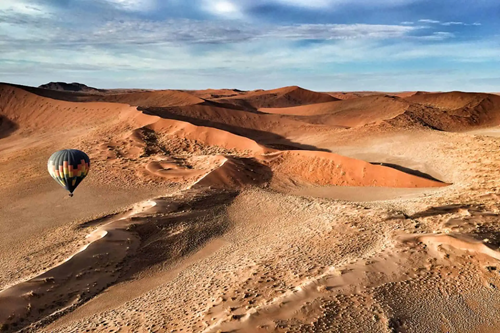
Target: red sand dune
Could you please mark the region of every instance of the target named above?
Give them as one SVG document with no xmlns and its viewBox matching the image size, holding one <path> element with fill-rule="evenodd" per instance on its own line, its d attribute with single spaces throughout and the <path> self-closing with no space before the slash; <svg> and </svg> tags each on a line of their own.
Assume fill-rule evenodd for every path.
<svg viewBox="0 0 500 333">
<path fill-rule="evenodd" d="M 252 154 L 265 153 L 271 150 L 260 145 L 254 141 L 245 137 L 236 135 L 226 131 L 221 130 L 211 127 L 197 126 L 187 122 L 169 119 L 163 119 L 157 116 L 142 114 L 135 118 L 139 126 L 148 128 L 158 133 L 175 137 L 188 139 L 197 141 L 205 145 L 237 150 L 241 152 L 251 152 Z"/>
<path fill-rule="evenodd" d="M 416 94 L 410 97 L 406 98 L 409 102 L 432 106 L 438 108 L 452 110 L 467 107 L 473 107 L 477 105 L 486 99 L 491 98 L 495 98 L 498 102 L 498 99 L 491 94 L 481 93 L 470 93 L 462 92 L 454 91 L 456 92 L 434 93 L 420 94 Z"/>
<path fill-rule="evenodd" d="M 369 96 L 384 95 L 394 96 L 398 97 L 405 98 L 420 94 L 425 94 L 426 92 L 418 91 L 414 91 L 392 92 L 388 92 L 368 91 L 358 91 L 354 92 L 327 92 L 332 96 L 339 99 L 343 100 Z"/>
<path fill-rule="evenodd" d="M 238 96 L 225 98 L 215 99 L 215 101 L 231 104 L 242 105 L 248 104 L 250 106 L 256 109 L 260 108 L 287 107 L 293 106 L 328 102 L 338 100 L 326 93 L 319 93 L 304 89 L 297 86 L 293 86 L 270 90 L 249 92 L 242 96 Z"/>
<path fill-rule="evenodd" d="M 37 88 L 11 85 L 5 85 L 20 89 L 40 96 L 57 100 L 76 102 L 103 102 L 127 104 L 134 106 L 150 107 L 159 106 L 180 106 L 196 104 L 204 102 L 204 100 L 183 91 L 173 90 L 141 91 L 137 89 L 130 90 L 124 89 L 116 89 L 108 90 L 102 93 L 96 94 L 78 92 L 55 90 Z"/>
<path fill-rule="evenodd" d="M 238 189 L 250 186 L 259 186 L 268 182 L 272 177 L 272 171 L 267 167 L 258 162 L 254 159 L 250 158 L 238 158 L 231 156 L 226 156 L 220 165 L 200 179 L 194 184 L 192 188 L 201 188 L 206 187 L 228 189 Z"/>
<path fill-rule="evenodd" d="M 435 129 L 447 131 L 463 131 L 478 127 L 496 126 L 500 124 L 500 97 L 492 94 L 476 93 L 451 92 L 447 93 L 432 93 L 415 95 L 406 99 L 408 101 L 412 103 L 412 107 L 403 114 L 390 121 L 393 126 L 404 127 L 419 124 Z"/>
<path fill-rule="evenodd" d="M 396 96 L 402 98 L 407 98 L 416 95 L 423 94 L 426 92 L 416 91 L 403 91 L 405 92 L 390 93 L 387 95 Z"/>
<path fill-rule="evenodd" d="M 353 186 L 376 186 L 401 188 L 422 187 L 438 187 L 447 186 L 448 184 L 416 176 L 399 171 L 395 169 L 378 165 L 374 165 L 364 161 L 354 159 L 331 153 L 312 151 L 286 151 L 281 153 L 276 153 L 275 157 L 269 163 L 276 177 L 281 181 L 286 181 L 309 183 L 320 185 Z"/>
<path fill-rule="evenodd" d="M 242 95 L 244 95 L 248 92 L 235 89 L 205 89 L 203 90 L 183 90 L 183 91 L 191 94 L 199 98 L 206 99 L 214 99 L 226 97 L 232 97 Z"/>
<path fill-rule="evenodd" d="M 392 118 L 404 112 L 410 104 L 401 98 L 381 95 L 375 95 L 373 96 L 361 97 L 354 99 L 349 99 L 340 101 L 301 106 L 286 108 L 261 108 L 260 111 L 265 112 L 291 115 L 310 116 L 314 116 L 314 122 L 328 125 L 354 127 Z"/>
<path fill-rule="evenodd" d="M 240 136 L 245 136 L 261 144 L 267 145 L 268 144 L 274 145 L 278 144 L 283 147 L 288 146 L 288 149 L 292 147 L 310 149 L 313 147 L 292 142 L 287 139 L 288 136 L 307 132 L 308 131 L 319 132 L 332 130 L 333 128 L 318 124 L 312 124 L 287 116 L 250 112 L 226 108 L 219 105 L 201 104 L 181 107 L 155 108 L 146 108 L 142 110 L 146 113 L 164 118 L 169 118 L 189 122 L 195 125 L 212 127 L 233 133 Z"/>
<path fill-rule="evenodd" d="M 1 114 L 19 127 L 20 130 L 35 130 L 45 132 L 54 132 L 71 130 L 79 127 L 101 125 L 105 122 L 118 120 L 118 116 L 132 110 L 129 106 L 121 104 L 92 102 L 94 103 L 76 103 L 49 99 L 36 95 L 24 90 L 10 85 L 0 84 L 0 96 Z"/>
<path fill-rule="evenodd" d="M 94 99 L 99 101 L 128 104 L 133 106 L 150 107 L 184 106 L 198 104 L 203 102 L 203 100 L 185 92 L 172 90 L 163 90 L 165 91 L 143 92 L 138 93 L 118 94 L 106 95 L 99 97 L 93 97 L 88 99 L 89 101 Z"/>
</svg>

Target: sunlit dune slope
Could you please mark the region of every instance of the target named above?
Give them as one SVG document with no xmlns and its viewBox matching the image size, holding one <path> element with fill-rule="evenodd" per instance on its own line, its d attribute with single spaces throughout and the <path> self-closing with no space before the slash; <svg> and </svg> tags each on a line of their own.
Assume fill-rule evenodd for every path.
<svg viewBox="0 0 500 333">
<path fill-rule="evenodd" d="M 232 97 L 225 97 L 213 100 L 223 103 L 239 105 L 245 105 L 254 109 L 263 108 L 289 107 L 293 106 L 328 102 L 337 100 L 338 99 L 325 93 L 318 93 L 295 86 L 291 86 L 272 90 L 255 91 L 247 93 L 243 95 L 239 95 Z"/>
<path fill-rule="evenodd" d="M 94 102 L 88 103 L 76 103 L 51 99 L 36 95 L 25 90 L 11 85 L 0 84 L 0 114 L 8 119 L 17 126 L 22 131 L 26 130 L 57 133 L 55 132 L 66 131 L 85 126 L 94 126 L 101 125 L 108 121 L 114 121 L 121 115 L 132 109 L 127 105 L 111 103 Z"/>
<path fill-rule="evenodd" d="M 391 122 L 392 125 L 405 127 L 411 124 L 420 124 L 424 126 L 439 130 L 448 131 L 462 131 L 478 127 L 496 126 L 500 124 L 500 97 L 492 94 L 476 93 L 450 92 L 446 93 L 436 93 L 420 94 L 409 97 L 406 100 L 412 103 L 412 107 L 403 114 L 395 118 Z"/>
<path fill-rule="evenodd" d="M 293 182 L 305 182 L 320 185 L 351 186 L 371 186 L 411 188 L 412 187 L 440 187 L 448 185 L 444 183 L 405 173 L 398 170 L 383 166 L 371 164 L 367 162 L 342 156 L 335 154 L 325 152 L 307 151 L 287 151 L 280 154 L 269 163 L 278 181 Z"/>
<path fill-rule="evenodd" d="M 58 100 L 76 102 L 102 102 L 128 104 L 132 106 L 142 106 L 146 107 L 161 106 L 178 106 L 202 103 L 204 100 L 186 92 L 175 90 L 139 91 L 134 91 L 130 92 L 117 90 L 108 90 L 98 94 L 58 90 L 45 89 L 22 86 L 8 85 L 43 97 Z"/>
<path fill-rule="evenodd" d="M 184 90 L 184 91 L 193 95 L 199 98 L 206 99 L 212 99 L 232 97 L 242 95 L 244 95 L 248 93 L 247 91 L 243 91 L 236 89 L 206 89 L 202 90 Z"/>
<path fill-rule="evenodd" d="M 362 97 L 354 99 L 350 99 L 339 101 L 286 108 L 261 108 L 260 111 L 264 112 L 293 115 L 306 116 L 310 116 L 315 123 L 339 126 L 355 127 L 391 118 L 403 113 L 408 107 L 409 103 L 402 99 L 395 97 L 379 95 Z"/>
</svg>

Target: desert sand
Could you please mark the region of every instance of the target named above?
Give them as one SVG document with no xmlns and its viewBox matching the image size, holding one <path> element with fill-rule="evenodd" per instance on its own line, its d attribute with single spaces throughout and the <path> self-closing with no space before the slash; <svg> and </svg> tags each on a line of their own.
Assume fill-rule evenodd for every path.
<svg viewBox="0 0 500 333">
<path fill-rule="evenodd" d="M 76 84 L 51 83 L 38 88 L 0 83 L 0 332 L 461 332 L 500 332 L 500 214 L 500 96 L 494 94 L 455 92 L 315 92 L 295 86 L 271 90 L 241 91 L 236 89 L 178 90 L 103 90 Z M 46 171 L 47 160 L 54 151 L 67 148 L 84 150 L 92 160 L 90 172 L 71 199 Z"/>
</svg>

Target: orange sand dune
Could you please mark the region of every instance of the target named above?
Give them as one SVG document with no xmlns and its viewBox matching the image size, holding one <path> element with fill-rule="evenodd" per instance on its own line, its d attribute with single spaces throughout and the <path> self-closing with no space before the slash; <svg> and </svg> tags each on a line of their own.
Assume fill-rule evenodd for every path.
<svg viewBox="0 0 500 333">
<path fill-rule="evenodd" d="M 402 98 L 407 98 L 412 96 L 421 94 L 425 94 L 425 92 L 417 91 L 403 91 L 405 92 L 389 93 L 388 95 L 396 96 Z"/>
<path fill-rule="evenodd" d="M 94 97 L 86 99 L 89 101 L 95 100 L 99 101 L 128 104 L 133 106 L 150 107 L 184 106 L 198 104 L 203 102 L 203 100 L 185 92 L 172 90 L 165 90 L 163 91 L 144 92 L 136 93 L 105 95 L 101 97 Z"/>
<path fill-rule="evenodd" d="M 185 90 L 183 91 L 191 94 L 199 98 L 206 99 L 212 99 L 232 97 L 245 94 L 248 92 L 235 89 L 206 89 L 202 90 Z"/>
<path fill-rule="evenodd" d="M 134 106 L 152 107 L 155 106 L 181 106 L 202 103 L 204 100 L 183 91 L 171 90 L 146 91 L 108 90 L 107 93 L 93 94 L 88 93 L 64 91 L 44 89 L 23 86 L 7 85 L 13 87 L 41 96 L 53 99 L 66 101 L 79 102 L 104 102 L 128 104 Z"/>
<path fill-rule="evenodd" d="M 351 99 L 362 97 L 372 96 L 379 95 L 385 95 L 389 93 L 387 93 L 376 91 L 353 91 L 349 92 L 328 92 L 328 94 L 334 97 L 342 100 Z"/>
<path fill-rule="evenodd" d="M 198 126 L 205 126 L 217 128 L 240 136 L 244 136 L 257 142 L 264 145 L 270 146 L 280 145 L 281 147 L 296 148 L 313 149 L 314 147 L 293 142 L 286 138 L 290 135 L 294 135 L 310 131 L 318 132 L 332 130 L 332 128 L 319 124 L 312 124 L 304 122 L 289 116 L 259 113 L 230 109 L 212 104 L 199 104 L 189 106 L 179 107 L 157 108 L 140 108 L 147 114 L 156 115 L 162 118 L 166 118 L 179 120 L 191 123 Z"/>
<path fill-rule="evenodd" d="M 0 84 L 0 115 L 2 115 L 18 126 L 20 130 L 24 130 L 50 132 L 66 131 L 81 127 L 101 125 L 108 121 L 115 121 L 120 114 L 125 114 L 133 109 L 126 105 L 96 102 L 88 103 L 76 103 L 49 99 L 31 93 L 25 90 L 9 85 Z"/>
<path fill-rule="evenodd" d="M 239 158 L 227 156 L 223 160 L 220 166 L 199 179 L 191 188 L 202 188 L 206 187 L 224 189 L 240 189 L 251 186 L 259 186 L 268 183 L 272 177 L 272 173 L 271 169 L 252 158 Z"/>
<path fill-rule="evenodd" d="M 438 108 L 452 110 L 467 107 L 473 107 L 490 98 L 494 102 L 499 103 L 500 99 L 491 94 L 481 93 L 471 93 L 455 91 L 455 92 L 434 93 L 420 94 L 416 94 L 407 98 L 406 98 L 409 102 L 432 106 Z"/>
<path fill-rule="evenodd" d="M 414 95 L 421 94 L 426 94 L 426 92 L 418 91 L 391 92 L 364 91 L 357 91 L 355 92 L 327 92 L 332 96 L 339 99 L 343 100 L 369 96 L 384 95 L 394 96 L 404 98 L 410 97 Z"/>
<path fill-rule="evenodd" d="M 270 113 L 275 113 L 291 115 L 309 116 L 313 116 L 314 122 L 316 123 L 339 126 L 355 127 L 391 118 L 403 113 L 408 108 L 409 103 L 402 99 L 395 97 L 379 95 L 362 97 L 354 99 L 349 99 L 340 101 L 301 106 L 286 108 L 261 108 L 260 111 Z"/>
<path fill-rule="evenodd" d="M 210 127 L 196 126 L 187 122 L 168 119 L 162 119 L 158 117 L 148 116 L 152 119 L 158 119 L 153 123 L 146 126 L 157 133 L 198 141 L 208 146 L 214 146 L 237 150 L 241 152 L 250 152 L 254 154 L 258 153 L 260 154 L 268 152 L 273 150 L 268 149 L 245 137 L 236 135 L 229 132 Z"/>
<path fill-rule="evenodd" d="M 215 99 L 216 101 L 231 104 L 241 105 L 241 101 L 244 100 L 250 106 L 256 109 L 261 108 L 267 108 L 288 107 L 293 106 L 328 102 L 337 100 L 337 99 L 325 93 L 319 93 L 304 89 L 297 86 L 293 86 L 270 90 L 249 92 L 241 96 L 237 96 L 225 98 Z"/>
<path fill-rule="evenodd" d="M 413 105 L 403 114 L 387 122 L 395 126 L 402 127 L 410 126 L 418 124 L 435 129 L 447 131 L 463 131 L 477 127 L 496 126 L 500 124 L 500 97 L 491 94 L 475 93 L 451 92 L 447 93 L 432 93 L 415 95 L 406 99 Z"/>
<path fill-rule="evenodd" d="M 441 187 L 449 185 L 444 183 L 412 175 L 387 167 L 378 165 L 374 165 L 367 162 L 338 155 L 333 153 L 309 151 L 288 151 L 280 153 L 276 153 L 276 158 L 272 159 L 269 163 L 278 181 L 310 183 L 320 185 L 353 186 L 374 186 L 404 188 L 423 187 Z"/>
</svg>

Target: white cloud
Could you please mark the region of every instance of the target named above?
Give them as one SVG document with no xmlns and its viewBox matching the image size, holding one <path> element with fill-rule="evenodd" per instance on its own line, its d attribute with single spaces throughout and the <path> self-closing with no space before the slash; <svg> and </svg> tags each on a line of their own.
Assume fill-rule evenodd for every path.
<svg viewBox="0 0 500 333">
<path fill-rule="evenodd" d="M 451 38 L 454 38 L 455 36 L 453 33 L 449 32 L 434 32 L 430 35 L 416 37 L 419 39 L 436 41 L 440 41 Z"/>
<path fill-rule="evenodd" d="M 428 19 L 421 19 L 417 22 L 435 24 L 439 24 L 443 26 L 459 26 L 457 25 L 470 26 L 470 25 L 477 26 L 482 24 L 476 22 L 471 24 L 459 21 L 442 22 L 438 20 Z"/>
<path fill-rule="evenodd" d="M 493 42 L 463 42 L 423 44 L 412 39 L 408 39 L 396 44 L 387 45 L 378 39 L 343 39 L 330 43 L 316 44 L 297 50 L 289 44 L 272 40 L 255 40 L 249 43 L 231 44 L 206 48 L 157 44 L 140 47 L 119 49 L 92 47 L 73 47 L 66 49 L 41 49 L 36 52 L 21 48 L 0 53 L 0 76 L 6 81 L 36 85 L 53 80 L 66 81 L 78 81 L 98 87 L 173 88 L 216 88 L 221 87 L 247 89 L 270 88 L 294 84 L 317 90 L 458 90 L 492 90 L 495 82 L 485 83 L 481 81 L 467 84 L 470 79 L 485 77 L 498 77 L 498 71 L 466 70 L 471 67 L 478 68 L 472 62 L 498 62 L 500 44 Z M 425 70 L 427 60 L 446 59 L 447 64 L 464 72 L 462 76 L 451 73 Z M 392 68 L 398 68 L 398 62 L 407 62 L 415 59 L 424 64 L 422 69 L 417 66 L 410 70 L 406 66 L 394 72 L 383 74 L 378 68 L 390 63 Z M 372 69 L 361 73 L 355 69 L 360 64 L 370 64 Z"/>
<path fill-rule="evenodd" d="M 281 26 L 270 30 L 262 37 L 290 39 L 342 39 L 373 38 L 396 38 L 404 36 L 417 28 L 413 27 L 397 25 L 380 25 L 358 24 L 304 24 L 292 26 Z"/>
<path fill-rule="evenodd" d="M 399 24 L 406 25 L 412 25 L 415 23 L 411 21 L 404 21 Z"/>
<path fill-rule="evenodd" d="M 19 47 L 20 43 L 32 48 L 39 48 L 68 47 L 82 45 L 101 45 L 110 47 L 114 46 L 168 44 L 176 45 L 203 44 L 239 43 L 254 40 L 273 40 L 277 41 L 314 39 L 319 40 L 350 39 L 366 39 L 375 38 L 379 39 L 402 38 L 421 27 L 396 25 L 342 24 L 308 24 L 285 26 L 262 25 L 256 26 L 240 22 L 236 23 L 232 21 L 221 22 L 184 20 L 151 21 L 133 20 L 120 20 L 107 22 L 90 30 L 59 30 L 49 24 L 45 27 L 45 31 L 33 30 L 30 25 L 23 21 L 18 24 L 13 24 L 7 27 L 5 36 L 0 36 L 0 40 L 15 48 Z"/>
<path fill-rule="evenodd" d="M 418 21 L 424 23 L 428 23 L 437 24 L 441 22 L 437 20 L 427 19 L 421 19 Z"/>
<path fill-rule="evenodd" d="M 228 1 L 218 1 L 214 3 L 214 11 L 224 14 L 229 14 L 233 13 L 238 12 L 238 8 L 232 3 Z"/>
<path fill-rule="evenodd" d="M 154 44 L 147 47 L 103 48 L 96 46 L 85 46 L 66 48 L 41 49 L 34 52 L 28 49 L 13 49 L 0 53 L 0 74 L 6 70 L 19 72 L 30 71 L 51 70 L 56 72 L 63 71 L 82 71 L 111 72 L 130 71 L 134 72 L 153 71 L 168 71 L 190 73 L 190 75 L 200 75 L 207 72 L 232 72 L 236 74 L 241 72 L 278 71 L 286 71 L 290 69 L 305 71 L 323 71 L 334 64 L 343 65 L 364 63 L 378 64 L 394 63 L 398 61 L 410 61 L 416 59 L 446 59 L 447 63 L 483 62 L 487 61 L 498 62 L 499 44 L 491 42 L 465 42 L 421 44 L 410 39 L 397 44 L 386 45 L 377 39 L 364 40 L 352 39 L 341 39 L 332 43 L 314 44 L 305 48 L 296 49 L 289 43 L 272 40 L 258 40 L 247 43 L 222 45 L 208 48 L 204 47 L 178 46 L 166 44 Z M 24 59 L 20 64 L 16 59 Z"/>
<path fill-rule="evenodd" d="M 237 6 L 235 1 L 221 0 L 203 0 L 202 4 L 202 8 L 206 11 L 214 15 L 229 19 L 241 19 L 245 17 L 243 10 L 239 5 L 241 4 L 239 2 Z"/>
<path fill-rule="evenodd" d="M 154 9 L 156 4 L 155 0 L 106 0 L 106 1 L 115 6 L 121 9 L 129 11 L 139 11 L 137 12 L 146 11 L 150 11 Z"/>
<path fill-rule="evenodd" d="M 47 8 L 41 5 L 36 5 L 31 2 L 24 0 L 0 0 L 0 12 L 8 13 L 12 15 L 18 15 L 41 16 L 47 16 Z"/>
<path fill-rule="evenodd" d="M 463 22 L 457 22 L 451 21 L 453 22 L 444 22 L 440 24 L 444 26 L 460 25 L 467 25 Z"/>
</svg>

